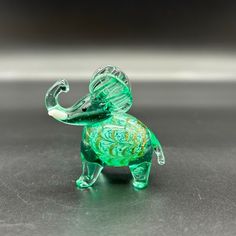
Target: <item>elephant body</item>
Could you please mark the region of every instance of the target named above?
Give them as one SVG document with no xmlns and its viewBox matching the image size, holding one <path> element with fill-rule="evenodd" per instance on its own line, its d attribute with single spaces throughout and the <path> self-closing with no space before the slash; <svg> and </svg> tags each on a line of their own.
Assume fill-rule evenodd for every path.
<svg viewBox="0 0 236 236">
<path fill-rule="evenodd" d="M 93 152 L 100 161 L 106 165 L 111 166 L 118 167 L 123 166 L 127 166 L 131 163 L 138 161 L 144 158 L 146 154 L 152 152 L 153 150 L 151 139 L 151 135 L 147 127 L 140 121 L 136 118 L 128 114 L 124 113 L 118 113 L 105 120 L 89 126 L 85 126 L 83 132 L 83 147 L 84 152 Z M 91 154 L 87 154 L 87 156 L 91 156 Z"/>
</svg>

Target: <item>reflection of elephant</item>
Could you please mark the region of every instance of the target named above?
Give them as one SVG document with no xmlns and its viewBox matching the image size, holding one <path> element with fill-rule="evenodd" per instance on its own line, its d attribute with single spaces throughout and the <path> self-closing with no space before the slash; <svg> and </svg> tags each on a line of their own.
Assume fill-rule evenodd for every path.
<svg viewBox="0 0 236 236">
<path fill-rule="evenodd" d="M 138 188 L 143 188 L 147 186 L 150 169 L 153 150 L 158 158 L 158 163 L 162 165 L 165 161 L 161 146 L 159 142 L 155 136 L 144 124 L 134 117 L 126 113 L 132 105 L 132 97 L 131 88 L 127 76 L 116 67 L 108 66 L 97 71 L 93 76 L 89 85 L 89 93 L 84 97 L 69 108 L 64 108 L 59 105 L 58 101 L 58 97 L 61 92 L 69 92 L 69 86 L 66 80 L 57 81 L 48 91 L 45 98 L 46 105 L 49 115 L 64 123 L 74 125 L 84 125 L 82 142 L 81 143 L 81 153 L 83 168 L 83 173 L 76 182 L 77 186 L 81 188 L 85 188 L 93 185 L 97 179 L 104 166 L 112 166 L 116 167 L 129 166 L 134 179 L 133 185 Z"/>
</svg>

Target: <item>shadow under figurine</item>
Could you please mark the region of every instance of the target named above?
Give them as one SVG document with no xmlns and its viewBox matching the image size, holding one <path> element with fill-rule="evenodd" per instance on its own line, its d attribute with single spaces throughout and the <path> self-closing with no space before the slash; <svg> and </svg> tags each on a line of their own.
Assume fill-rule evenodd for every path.
<svg viewBox="0 0 236 236">
<path fill-rule="evenodd" d="M 57 81 L 47 92 L 45 99 L 48 114 L 57 120 L 64 123 L 77 126 L 84 125 L 81 144 L 81 155 L 83 168 L 81 176 L 76 182 L 77 187 L 82 188 L 86 188 L 92 186 L 96 181 L 103 168 L 106 166 L 120 167 L 128 165 L 133 177 L 133 186 L 140 189 L 147 187 L 150 170 L 153 151 L 156 154 L 159 165 L 165 164 L 165 160 L 161 145 L 156 137 L 143 123 L 133 116 L 126 113 L 130 108 L 132 104 L 132 97 L 131 88 L 127 77 L 119 68 L 112 66 L 106 66 L 95 73 L 90 81 L 88 94 L 69 108 L 63 108 L 58 102 L 58 97 L 60 93 L 69 91 L 69 83 L 65 80 Z"/>
</svg>

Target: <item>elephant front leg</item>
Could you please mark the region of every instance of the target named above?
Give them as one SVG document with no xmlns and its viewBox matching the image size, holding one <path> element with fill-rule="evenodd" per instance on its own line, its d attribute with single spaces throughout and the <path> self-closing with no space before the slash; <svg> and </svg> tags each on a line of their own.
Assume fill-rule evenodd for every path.
<svg viewBox="0 0 236 236">
<path fill-rule="evenodd" d="M 103 168 L 103 166 L 95 162 L 90 162 L 88 161 L 84 158 L 82 158 L 82 166 L 83 168 L 81 176 L 76 181 L 76 186 L 79 188 L 87 188 L 91 186 L 95 183 L 99 176 Z"/>
<path fill-rule="evenodd" d="M 129 166 L 131 172 L 133 177 L 133 186 L 136 188 L 141 189 L 146 187 L 147 186 L 150 173 L 151 166 L 151 162 L 143 162 L 139 164 L 134 164 Z"/>
</svg>

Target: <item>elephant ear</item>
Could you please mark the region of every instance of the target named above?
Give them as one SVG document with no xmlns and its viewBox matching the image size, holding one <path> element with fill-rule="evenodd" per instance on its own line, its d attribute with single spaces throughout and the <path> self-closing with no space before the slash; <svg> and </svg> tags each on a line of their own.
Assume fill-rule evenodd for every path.
<svg viewBox="0 0 236 236">
<path fill-rule="evenodd" d="M 100 69 L 93 75 L 89 85 L 89 89 L 92 99 L 97 102 L 98 101 L 105 104 L 110 111 L 111 112 L 127 112 L 132 105 L 132 96 L 131 87 L 127 77 L 121 70 L 116 67 L 112 66 L 107 66 Z"/>
</svg>

